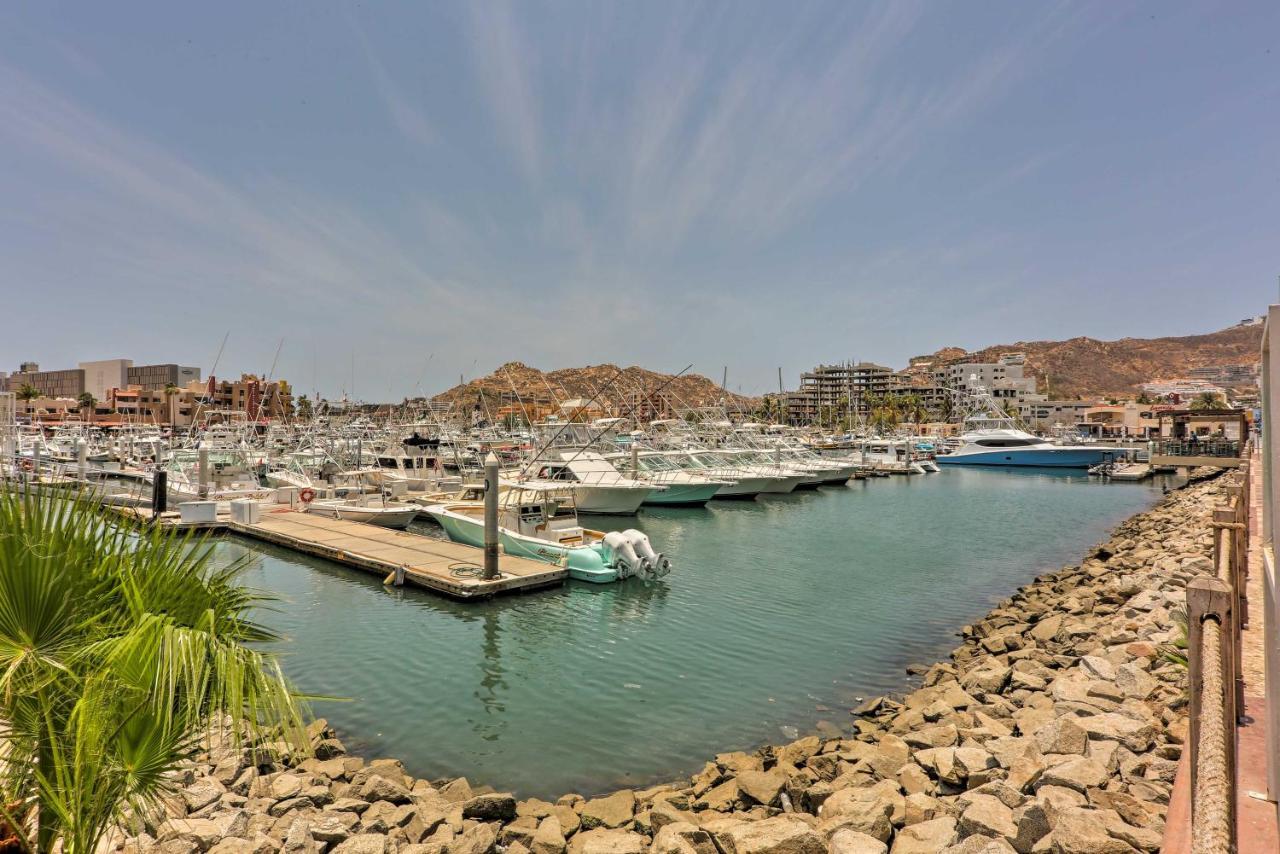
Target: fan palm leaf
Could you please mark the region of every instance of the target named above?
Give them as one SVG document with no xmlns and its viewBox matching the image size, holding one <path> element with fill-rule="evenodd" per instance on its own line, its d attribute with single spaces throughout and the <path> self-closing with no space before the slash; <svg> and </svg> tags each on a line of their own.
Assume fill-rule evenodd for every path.
<svg viewBox="0 0 1280 854">
<path fill-rule="evenodd" d="M 181 765 L 209 729 L 233 720 L 230 738 L 269 736 L 305 749 L 300 700 L 285 680 L 273 656 L 256 646 L 275 637 L 250 616 L 270 600 L 240 584 L 244 563 L 216 567 L 208 541 L 154 530 L 137 532 L 107 522 L 87 502 L 0 492 L 0 718 L 6 725 L 0 732 L 0 802 L 24 813 L 34 808 L 37 829 L 27 848 L 41 854 L 60 844 L 65 854 L 89 854 L 103 835 L 127 814 L 152 810 L 169 787 L 169 773 Z"/>
</svg>

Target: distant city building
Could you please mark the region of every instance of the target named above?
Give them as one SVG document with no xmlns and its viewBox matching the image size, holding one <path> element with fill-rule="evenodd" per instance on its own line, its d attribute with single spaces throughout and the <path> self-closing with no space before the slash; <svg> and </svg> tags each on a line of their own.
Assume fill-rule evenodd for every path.
<svg viewBox="0 0 1280 854">
<path fill-rule="evenodd" d="M 17 392 L 24 386 L 30 385 L 45 397 L 54 398 L 64 397 L 74 399 L 85 392 L 85 371 L 78 369 L 51 371 L 40 371 L 37 363 L 25 362 L 20 365 L 19 369 L 7 378 L 5 390 Z"/>
<path fill-rule="evenodd" d="M 126 359 L 112 359 L 95 361 L 80 362 L 78 366 L 84 373 L 84 391 L 90 394 L 97 400 L 104 400 L 110 389 L 123 388 L 128 385 L 128 373 L 133 361 Z"/>
<path fill-rule="evenodd" d="M 997 362 L 957 362 L 934 373 L 938 383 L 963 396 L 980 387 L 996 397 L 1020 400 L 1026 395 L 1035 395 L 1037 390 L 1035 377 L 1024 376 L 1024 365 L 1025 357 L 1021 354 L 1009 354 Z"/>
<path fill-rule="evenodd" d="M 1054 400 L 1041 399 L 1023 401 L 1018 408 L 1018 414 L 1022 421 L 1037 430 L 1044 430 L 1059 426 L 1069 426 L 1084 423 L 1089 411 L 1095 407 L 1095 402 L 1075 400 Z"/>
<path fill-rule="evenodd" d="M 128 368 L 127 385 L 140 387 L 144 389 L 162 389 L 169 385 L 183 387 L 192 382 L 201 381 L 201 369 L 196 367 L 188 367 L 175 364 L 158 364 L 156 365 L 135 366 Z"/>
<path fill-rule="evenodd" d="M 1202 394 L 1225 395 L 1225 391 L 1222 387 L 1203 380 L 1191 379 L 1157 380 L 1143 384 L 1142 388 L 1147 394 L 1160 397 L 1175 396 L 1182 398 L 1192 398 Z"/>
<path fill-rule="evenodd" d="M 802 374 L 799 390 L 788 394 L 786 400 L 789 423 L 796 425 L 817 423 L 827 418 L 841 418 L 851 415 L 866 415 L 870 408 L 870 397 L 886 394 L 895 386 L 894 371 L 888 367 L 868 362 L 847 362 L 842 364 L 820 365 Z"/>
<path fill-rule="evenodd" d="M 1255 384 L 1258 376 L 1258 365 L 1239 365 L 1206 366 L 1190 369 L 1189 374 L 1190 379 L 1226 386 L 1246 386 Z"/>
</svg>

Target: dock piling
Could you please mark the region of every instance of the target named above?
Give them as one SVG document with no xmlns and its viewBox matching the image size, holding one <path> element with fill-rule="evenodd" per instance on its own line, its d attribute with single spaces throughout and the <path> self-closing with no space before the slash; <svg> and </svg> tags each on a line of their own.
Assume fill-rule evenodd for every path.
<svg viewBox="0 0 1280 854">
<path fill-rule="evenodd" d="M 153 483 L 151 500 L 152 518 L 157 520 L 167 509 L 167 472 L 158 468 L 153 475 Z"/>
<path fill-rule="evenodd" d="M 77 479 L 82 483 L 87 481 L 88 446 L 87 441 L 83 438 L 77 438 L 76 443 Z"/>
<path fill-rule="evenodd" d="M 198 454 L 198 495 L 201 500 L 207 498 L 209 489 L 208 484 L 209 480 L 208 476 L 209 470 L 209 449 L 206 447 L 200 447 Z"/>
<path fill-rule="evenodd" d="M 483 578 L 487 580 L 499 578 L 498 559 L 498 541 L 499 460 L 491 450 L 484 460 L 485 481 L 484 526 L 484 563 Z"/>
</svg>

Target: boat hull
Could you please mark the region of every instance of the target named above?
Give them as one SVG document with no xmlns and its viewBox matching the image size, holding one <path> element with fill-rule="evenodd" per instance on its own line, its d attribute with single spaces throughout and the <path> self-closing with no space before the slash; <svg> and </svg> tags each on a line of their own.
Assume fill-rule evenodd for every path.
<svg viewBox="0 0 1280 854">
<path fill-rule="evenodd" d="M 628 487 L 612 487 L 605 485 L 595 485 L 573 484 L 575 505 L 580 513 L 604 515 L 634 515 L 653 491 Z"/>
<path fill-rule="evenodd" d="M 962 453 L 940 456 L 934 461 L 940 466 L 970 465 L 1007 467 L 1012 466 L 1041 467 L 1086 468 L 1101 462 L 1112 454 L 1106 450 L 1089 448 L 1066 448 L 1053 447 L 1047 448 L 1013 449 L 1009 448 L 971 453 Z"/>
<path fill-rule="evenodd" d="M 654 491 L 644 500 L 644 504 L 658 506 L 699 506 L 704 505 L 720 491 L 722 484 L 717 482 L 703 484 L 699 483 L 686 484 L 682 483 L 663 484 L 663 489 Z"/>
<path fill-rule="evenodd" d="M 603 556 L 599 550 L 591 545 L 565 546 L 520 535 L 504 528 L 499 528 L 499 541 L 506 554 L 517 556 L 565 567 L 572 578 L 593 583 L 610 583 L 618 580 L 617 570 L 605 565 Z M 450 540 L 480 548 L 484 546 L 483 524 L 467 517 L 437 508 L 428 508 L 427 512 L 441 525 Z"/>
<path fill-rule="evenodd" d="M 384 527 L 400 529 L 405 529 L 417 515 L 418 509 L 413 507 L 382 510 L 377 508 L 345 507 L 311 505 L 307 512 L 347 521 L 352 521 Z"/>
</svg>

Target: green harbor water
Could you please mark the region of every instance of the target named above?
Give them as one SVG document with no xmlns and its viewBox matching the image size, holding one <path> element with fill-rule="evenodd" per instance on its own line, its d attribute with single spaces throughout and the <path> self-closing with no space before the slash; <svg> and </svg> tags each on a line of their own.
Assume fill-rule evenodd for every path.
<svg viewBox="0 0 1280 854">
<path fill-rule="evenodd" d="M 941 474 L 875 480 L 751 502 L 714 502 L 705 509 L 644 510 L 637 519 L 586 519 L 595 527 L 639 527 L 676 563 L 664 583 L 582 584 L 484 603 L 460 604 L 412 590 L 386 591 L 375 577 L 271 547 L 227 539 L 217 546 L 224 557 L 250 555 L 249 584 L 276 593 L 282 601 L 262 619 L 287 638 L 279 645 L 287 672 L 303 692 L 350 699 L 315 703 L 314 712 L 330 719 L 351 752 L 401 758 L 413 774 L 430 778 L 460 776 L 526 797 L 597 792 L 655 782 L 692 772 L 715 753 L 850 727 L 849 709 L 860 698 L 909 686 L 905 664 L 942 659 L 956 643 L 955 631 L 1038 574 L 1076 561 L 1115 524 L 1159 500 L 1162 483 L 1106 484 L 1054 471 L 946 469 Z"/>
</svg>

